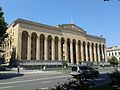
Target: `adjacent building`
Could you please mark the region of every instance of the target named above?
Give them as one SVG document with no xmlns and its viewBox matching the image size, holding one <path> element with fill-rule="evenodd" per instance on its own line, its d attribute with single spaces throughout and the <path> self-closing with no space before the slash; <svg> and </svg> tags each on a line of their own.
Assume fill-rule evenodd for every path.
<svg viewBox="0 0 120 90">
<path fill-rule="evenodd" d="M 115 56 L 119 61 L 120 59 L 120 46 L 115 46 L 107 48 L 107 58 L 109 59 L 113 56 Z"/>
<path fill-rule="evenodd" d="M 5 51 L 4 56 L 7 64 L 10 60 L 11 56 L 15 56 L 16 60 L 23 61 L 21 60 L 28 61 L 32 61 L 30 60 L 39 61 L 67 61 L 68 63 L 75 64 L 79 64 L 79 61 L 86 62 L 86 61 L 95 62 L 107 61 L 106 52 L 106 42 L 105 38 L 91 35 L 87 34 L 87 32 L 81 28 L 74 24 L 64 24 L 56 26 L 51 26 L 35 22 L 27 20 L 21 19 L 17 19 L 8 27 L 7 32 L 9 35 L 9 36 L 3 43 L 3 47 Z"/>
</svg>

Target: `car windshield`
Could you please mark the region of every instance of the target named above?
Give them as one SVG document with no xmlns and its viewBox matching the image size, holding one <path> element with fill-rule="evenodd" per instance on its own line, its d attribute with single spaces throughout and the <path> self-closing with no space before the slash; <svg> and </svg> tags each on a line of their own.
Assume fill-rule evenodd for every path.
<svg viewBox="0 0 120 90">
<path fill-rule="evenodd" d="M 72 71 L 77 71 L 77 67 L 72 67 Z"/>
<path fill-rule="evenodd" d="M 78 67 L 82 70 L 87 70 L 89 68 L 86 66 L 85 66 Z"/>
</svg>

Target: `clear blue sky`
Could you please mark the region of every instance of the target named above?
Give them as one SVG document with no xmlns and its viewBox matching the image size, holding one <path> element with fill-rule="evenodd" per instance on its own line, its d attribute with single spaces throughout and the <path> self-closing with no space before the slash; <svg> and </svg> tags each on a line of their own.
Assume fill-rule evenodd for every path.
<svg viewBox="0 0 120 90">
<path fill-rule="evenodd" d="M 105 2 L 102 0 L 0 0 L 0 6 L 2 6 L 4 13 L 5 19 L 8 24 L 12 23 L 15 19 L 20 18 L 26 19 L 34 21 L 41 23 L 50 25 L 55 26 L 59 24 L 66 24 L 71 23 L 71 17 L 73 18 L 73 22 L 77 25 L 85 30 L 89 34 L 91 34 L 97 36 L 103 35 L 106 39 L 107 42 L 106 43 L 107 47 L 118 45 L 120 45 L 120 1 L 118 0 L 110 0 L 108 3 L 107 1 Z"/>
</svg>

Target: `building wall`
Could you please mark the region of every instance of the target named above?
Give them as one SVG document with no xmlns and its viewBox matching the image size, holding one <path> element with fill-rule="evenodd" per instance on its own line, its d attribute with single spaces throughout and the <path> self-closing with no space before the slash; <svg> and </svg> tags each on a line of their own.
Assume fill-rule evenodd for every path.
<svg viewBox="0 0 120 90">
<path fill-rule="evenodd" d="M 101 61 L 104 59 L 105 62 L 106 60 L 106 43 L 104 38 L 91 35 L 87 34 L 84 30 L 80 28 L 75 25 L 71 24 L 58 26 L 56 27 L 46 25 L 37 23 L 30 21 L 21 19 L 17 19 L 19 20 L 14 21 L 14 23 L 9 27 L 7 31 L 12 38 L 12 44 L 7 45 L 5 44 L 6 49 L 5 56 L 7 62 L 9 62 L 13 49 L 15 50 L 16 54 L 16 59 L 20 60 L 24 59 L 29 60 L 42 60 L 40 59 L 49 60 L 55 60 L 56 56 L 58 60 L 62 60 L 64 56 L 64 60 L 66 61 L 70 61 L 73 65 L 73 63 L 79 64 L 79 60 L 86 61 Z M 9 43 L 11 39 L 11 38 L 8 38 L 5 42 Z M 10 54 L 6 54 L 10 52 Z M 43 57 L 45 58 L 40 58 Z"/>
<path fill-rule="evenodd" d="M 115 56 L 119 61 L 120 59 L 120 46 L 112 46 L 114 47 L 107 48 L 107 57 L 108 59 L 112 57 L 113 56 Z"/>
</svg>

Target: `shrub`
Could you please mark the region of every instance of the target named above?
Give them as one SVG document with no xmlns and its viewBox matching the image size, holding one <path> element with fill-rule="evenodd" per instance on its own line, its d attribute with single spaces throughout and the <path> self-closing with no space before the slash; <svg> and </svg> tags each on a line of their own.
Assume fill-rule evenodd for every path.
<svg viewBox="0 0 120 90">
<path fill-rule="evenodd" d="M 82 62 L 80 59 L 78 63 L 81 64 Z"/>
<path fill-rule="evenodd" d="M 120 83 L 120 73 L 117 69 L 111 74 L 110 75 L 110 76 L 112 83 Z"/>
<path fill-rule="evenodd" d="M 118 60 L 114 55 L 111 59 L 110 58 L 108 62 L 112 65 L 110 66 L 113 66 L 115 69 L 118 65 Z"/>
<path fill-rule="evenodd" d="M 93 87 L 95 84 L 90 80 L 82 80 L 84 81 L 76 80 L 72 80 L 63 84 L 61 84 L 57 83 L 59 84 L 54 87 L 56 88 L 52 88 L 48 90 L 89 90 L 89 88 Z"/>
</svg>

